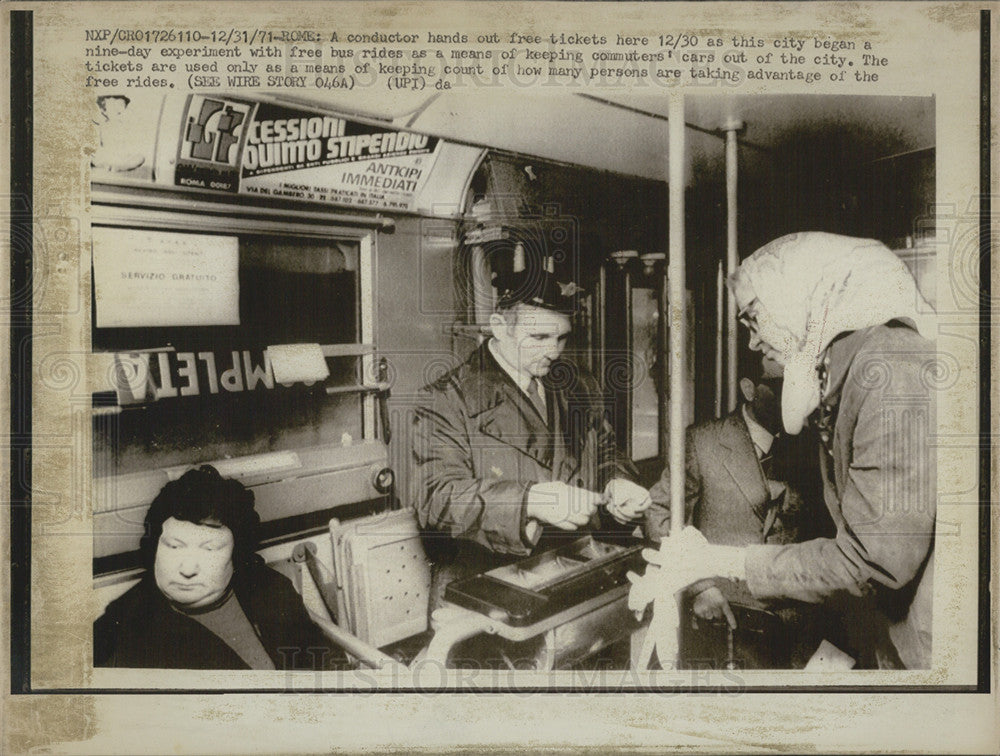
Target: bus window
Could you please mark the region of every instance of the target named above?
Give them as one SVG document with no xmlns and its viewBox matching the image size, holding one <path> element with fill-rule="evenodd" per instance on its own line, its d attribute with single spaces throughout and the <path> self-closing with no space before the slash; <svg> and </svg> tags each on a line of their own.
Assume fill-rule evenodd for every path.
<svg viewBox="0 0 1000 756">
<path fill-rule="evenodd" d="M 115 411 L 94 413 L 95 476 L 119 475 L 211 460 L 361 440 L 364 426 L 365 396 L 348 388 L 363 383 L 362 363 L 371 349 L 362 343 L 361 240 L 318 238 L 267 233 L 181 232 L 155 229 L 99 227 L 94 232 L 93 352 L 114 353 L 118 369 L 147 371 L 135 397 L 96 394 L 95 404 L 110 404 Z M 330 375 L 327 379 L 281 385 L 275 381 L 266 347 L 282 344 L 319 344 Z M 188 270 L 225 270 L 224 255 L 238 257 L 233 280 L 220 281 L 221 273 L 200 289 L 196 283 L 177 290 L 183 302 L 171 301 L 171 278 Z M 166 276 L 141 303 L 114 302 L 151 285 L 140 277 L 135 286 L 121 276 L 142 273 Z M 200 262 L 196 265 L 173 264 L 167 251 L 180 249 Z M 237 289 L 231 313 L 216 301 L 231 295 Z"/>
</svg>

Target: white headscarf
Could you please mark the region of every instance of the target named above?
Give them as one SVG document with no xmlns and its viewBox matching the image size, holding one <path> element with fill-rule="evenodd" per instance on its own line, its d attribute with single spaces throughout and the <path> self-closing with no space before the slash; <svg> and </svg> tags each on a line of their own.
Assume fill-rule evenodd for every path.
<svg viewBox="0 0 1000 756">
<path fill-rule="evenodd" d="M 730 281 L 739 307 L 744 309 L 756 298 L 775 325 L 789 335 L 788 343 L 798 345 L 782 355 L 785 363 L 782 397 L 782 421 L 787 432 L 796 435 L 821 399 L 817 368 L 826 348 L 839 334 L 885 323 L 895 318 L 909 318 L 924 337 L 933 338 L 934 319 L 933 310 L 918 291 L 915 281 L 903 262 L 881 242 L 818 232 L 803 232 L 780 237 L 757 250 L 743 262 Z"/>
</svg>

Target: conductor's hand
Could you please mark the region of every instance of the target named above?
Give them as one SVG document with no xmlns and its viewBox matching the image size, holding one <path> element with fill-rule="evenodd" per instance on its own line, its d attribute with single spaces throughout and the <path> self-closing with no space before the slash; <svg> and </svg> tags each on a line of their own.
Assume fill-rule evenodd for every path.
<svg viewBox="0 0 1000 756">
<path fill-rule="evenodd" d="M 604 492 L 604 499 L 608 511 L 617 522 L 624 525 L 634 522 L 651 506 L 651 499 L 648 490 L 624 478 L 616 478 L 609 481 Z"/>
<path fill-rule="evenodd" d="M 527 516 L 566 530 L 574 530 L 589 523 L 601 500 L 601 495 L 557 481 L 533 484 L 527 494 Z"/>
<path fill-rule="evenodd" d="M 709 621 L 720 620 L 724 617 L 731 628 L 735 630 L 737 626 L 736 618 L 727 600 L 717 586 L 712 586 L 697 594 L 692 605 L 692 610 L 696 618 Z"/>
</svg>

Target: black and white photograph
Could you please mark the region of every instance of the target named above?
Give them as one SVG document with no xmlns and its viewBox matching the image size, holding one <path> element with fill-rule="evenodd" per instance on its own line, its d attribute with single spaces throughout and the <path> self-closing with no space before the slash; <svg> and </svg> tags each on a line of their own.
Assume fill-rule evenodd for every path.
<svg viewBox="0 0 1000 756">
<path fill-rule="evenodd" d="M 20 709 L 7 742 L 11 753 L 450 751 L 492 745 L 506 750 L 687 748 L 701 753 L 788 748 L 988 751 L 996 728 L 958 730 L 988 709 L 995 676 L 995 514 L 990 475 L 991 190 L 990 4 L 859 5 L 859 18 L 832 4 L 816 19 L 799 3 L 636 4 L 550 3 L 365 3 L 287 5 L 174 3 L 175 21 L 134 3 L 27 4 L 7 20 L 26 102 L 12 103 L 11 236 L 11 476 L 9 513 L 12 704 L 46 692 L 71 701 L 56 726 Z M 955 65 L 954 78 L 915 70 L 921 51 L 907 33 L 939 43 L 928 55 Z M 921 718 L 907 708 L 921 697 L 953 696 L 962 714 Z M 188 741 L 160 718 L 193 716 L 201 736 Z M 858 737 L 832 734 L 844 717 L 858 717 Z M 533 734 L 516 736 L 502 725 L 521 717 Z M 279 746 L 274 721 L 301 733 Z M 166 740 L 136 737 L 144 719 Z"/>
<path fill-rule="evenodd" d="M 954 367 L 935 351 L 934 99 L 840 96 L 685 96 L 673 111 L 668 97 L 415 96 L 404 130 L 374 107 L 376 98 L 304 101 L 244 93 L 145 98 L 103 95 L 95 105 L 101 146 L 93 155 L 92 356 L 109 383 L 94 393 L 94 577 L 107 608 L 95 625 L 95 666 L 194 669 L 284 669 L 427 664 L 469 669 L 930 669 L 936 497 L 932 433 L 938 383 Z M 611 171 L 599 146 L 631 133 L 626 170 Z M 245 578 L 235 555 L 258 552 L 253 561 L 285 576 Z M 654 178 L 665 163 L 682 182 L 683 193 Z M 293 613 L 284 597 L 294 585 L 305 599 Z M 478 125 L 466 114 L 488 109 L 492 122 Z M 671 249 L 673 219 L 685 230 Z M 684 149 L 671 154 L 664 133 Z"/>
</svg>

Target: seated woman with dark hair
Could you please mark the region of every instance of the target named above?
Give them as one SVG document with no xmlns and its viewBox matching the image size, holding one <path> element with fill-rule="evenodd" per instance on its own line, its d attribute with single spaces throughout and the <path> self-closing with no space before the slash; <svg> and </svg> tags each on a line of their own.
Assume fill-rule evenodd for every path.
<svg viewBox="0 0 1000 756">
<path fill-rule="evenodd" d="M 331 645 L 307 614 L 296 591 L 287 579 L 267 566 L 256 553 L 259 516 L 254 509 L 254 494 L 237 481 L 223 478 L 212 466 L 202 466 L 165 485 L 151 504 L 145 519 L 145 532 L 140 547 L 146 573 L 139 583 L 110 604 L 94 626 L 94 666 L 138 668 L 308 670 L 344 668 L 347 658 Z"/>
</svg>

